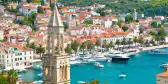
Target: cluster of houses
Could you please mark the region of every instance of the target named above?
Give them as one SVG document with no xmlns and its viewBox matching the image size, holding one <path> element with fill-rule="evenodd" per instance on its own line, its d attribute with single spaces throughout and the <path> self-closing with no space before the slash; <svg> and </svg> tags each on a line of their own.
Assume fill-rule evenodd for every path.
<svg viewBox="0 0 168 84">
<path fill-rule="evenodd" d="M 155 16 L 154 18 L 150 17 L 143 18 L 141 17 L 139 18 L 137 12 L 136 14 L 136 10 L 134 10 L 133 15 L 134 20 L 138 20 L 137 22 L 133 22 L 128 24 L 122 22 L 120 26 L 116 24 L 121 20 L 125 21 L 125 15 L 116 15 L 100 16 L 100 14 L 94 11 L 97 9 L 106 7 L 105 6 L 105 5 L 98 4 L 94 4 L 91 6 L 84 7 L 70 6 L 66 6 L 60 5 L 59 8 L 60 16 L 64 24 L 67 29 L 65 31 L 65 44 L 68 44 L 75 40 L 76 40 L 81 43 L 86 41 L 89 40 L 94 43 L 98 40 L 110 42 L 113 41 L 114 44 L 117 40 L 121 40 L 125 38 L 127 40 L 131 39 L 132 41 L 134 37 L 142 37 L 147 40 L 152 40 L 152 36 L 148 33 L 155 30 L 156 29 L 151 26 L 151 24 L 154 20 L 158 20 L 158 24 L 164 20 L 166 20 L 167 19 L 162 16 Z M 23 16 L 17 16 L 13 16 L 5 14 L 4 15 L 0 20 L 0 41 L 4 41 L 0 43 L 0 68 L 10 68 L 20 66 L 25 66 L 29 67 L 30 66 L 35 54 L 32 49 L 25 47 L 25 46 L 28 42 L 31 43 L 36 43 L 36 45 L 40 45 L 40 44 L 44 47 L 48 46 L 47 45 L 47 36 L 48 24 L 50 16 L 52 13 L 50 6 L 49 7 L 50 0 L 47 0 L 44 6 L 39 3 L 29 3 L 24 1 L 18 4 L 13 4 L 13 3 L 8 5 L 9 8 L 18 8 L 19 6 L 19 13 L 23 15 Z M 25 16 L 29 16 L 33 13 L 37 13 L 35 21 L 35 27 L 37 31 L 35 33 L 30 26 L 24 25 L 19 25 L 12 22 L 15 20 L 23 20 Z M 126 31 L 121 28 L 124 26 L 129 27 Z M 43 12 L 42 13 L 38 13 L 38 9 Z M 88 22 L 92 22 L 88 24 L 85 23 Z"/>
</svg>

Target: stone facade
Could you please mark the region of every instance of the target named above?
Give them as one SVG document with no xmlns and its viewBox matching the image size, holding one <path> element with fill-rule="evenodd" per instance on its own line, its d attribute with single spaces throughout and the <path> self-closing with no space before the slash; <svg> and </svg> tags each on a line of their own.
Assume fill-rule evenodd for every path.
<svg viewBox="0 0 168 84">
<path fill-rule="evenodd" d="M 64 27 L 62 22 L 60 18 L 60 14 L 59 13 L 56 4 L 54 8 L 54 9 L 49 21 L 48 28 L 48 53 L 43 56 L 43 84 L 70 84 L 70 67 L 69 58 L 67 54 L 65 53 L 64 48 Z"/>
</svg>

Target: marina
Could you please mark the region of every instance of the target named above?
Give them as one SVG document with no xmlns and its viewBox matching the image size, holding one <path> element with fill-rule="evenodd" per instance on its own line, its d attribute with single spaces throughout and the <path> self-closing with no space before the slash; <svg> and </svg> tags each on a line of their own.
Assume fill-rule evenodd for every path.
<svg viewBox="0 0 168 84">
<path fill-rule="evenodd" d="M 79 81 L 83 81 L 85 82 L 90 81 L 94 79 L 100 80 L 102 82 L 107 82 L 111 84 L 155 84 L 155 74 L 159 73 L 163 71 L 163 68 L 159 66 L 161 65 L 161 64 L 168 61 L 168 56 L 164 55 L 156 55 L 148 54 L 148 51 L 144 51 L 139 53 L 136 55 L 131 56 L 129 61 L 127 62 L 129 63 L 122 63 L 108 62 L 108 64 L 105 60 L 105 62 L 99 62 L 105 67 L 101 68 L 98 68 L 94 66 L 94 63 L 89 63 L 85 64 L 82 63 L 71 66 L 71 84 L 78 84 Z M 22 81 L 40 81 L 42 80 L 42 76 L 41 78 L 40 75 L 42 72 L 42 70 L 33 69 L 31 70 L 27 70 L 26 72 L 20 73 Z M 164 50 L 168 50 L 166 47 Z M 149 75 L 144 75 L 147 74 Z M 122 74 L 123 73 L 125 74 Z"/>
</svg>

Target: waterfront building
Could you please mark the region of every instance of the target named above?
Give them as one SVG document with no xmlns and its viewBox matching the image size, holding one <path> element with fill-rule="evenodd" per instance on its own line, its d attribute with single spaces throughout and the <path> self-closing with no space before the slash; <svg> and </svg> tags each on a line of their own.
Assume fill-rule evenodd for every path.
<svg viewBox="0 0 168 84">
<path fill-rule="evenodd" d="M 4 32 L 1 28 L 0 30 L 0 40 L 3 40 L 4 38 Z"/>
<path fill-rule="evenodd" d="M 168 66 L 165 66 L 164 68 L 164 72 L 156 75 L 156 84 L 168 84 Z"/>
<path fill-rule="evenodd" d="M 164 16 L 155 16 L 154 19 L 158 21 L 161 21 L 165 19 Z"/>
<path fill-rule="evenodd" d="M 21 68 L 19 67 L 26 68 L 31 67 L 32 63 L 31 63 L 33 59 L 33 56 L 34 54 L 32 49 L 24 47 L 20 45 L 12 43 L 6 42 L 2 43 L 0 43 L 0 68 L 8 69 L 17 68 Z"/>
<path fill-rule="evenodd" d="M 69 58 L 67 54 L 65 53 L 64 48 L 64 27 L 62 22 L 61 19 L 60 15 L 57 8 L 56 3 L 54 6 L 54 9 L 50 18 L 48 26 L 48 50 L 47 54 L 43 55 L 43 60 L 42 58 L 43 66 L 43 84 L 70 84 L 70 67 Z"/>
</svg>

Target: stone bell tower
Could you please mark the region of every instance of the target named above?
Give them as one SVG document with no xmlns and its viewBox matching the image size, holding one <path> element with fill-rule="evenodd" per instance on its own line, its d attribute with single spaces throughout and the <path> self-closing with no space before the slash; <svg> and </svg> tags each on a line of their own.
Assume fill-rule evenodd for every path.
<svg viewBox="0 0 168 84">
<path fill-rule="evenodd" d="M 56 5 L 55 3 L 54 8 L 52 14 L 50 17 L 49 23 L 48 26 L 48 46 L 47 44 L 48 53 L 44 55 L 42 60 L 43 62 L 43 84 L 70 84 L 70 67 L 69 58 L 67 54 L 65 53 L 64 48 L 64 27 L 60 17 L 59 11 L 58 10 Z"/>
</svg>

